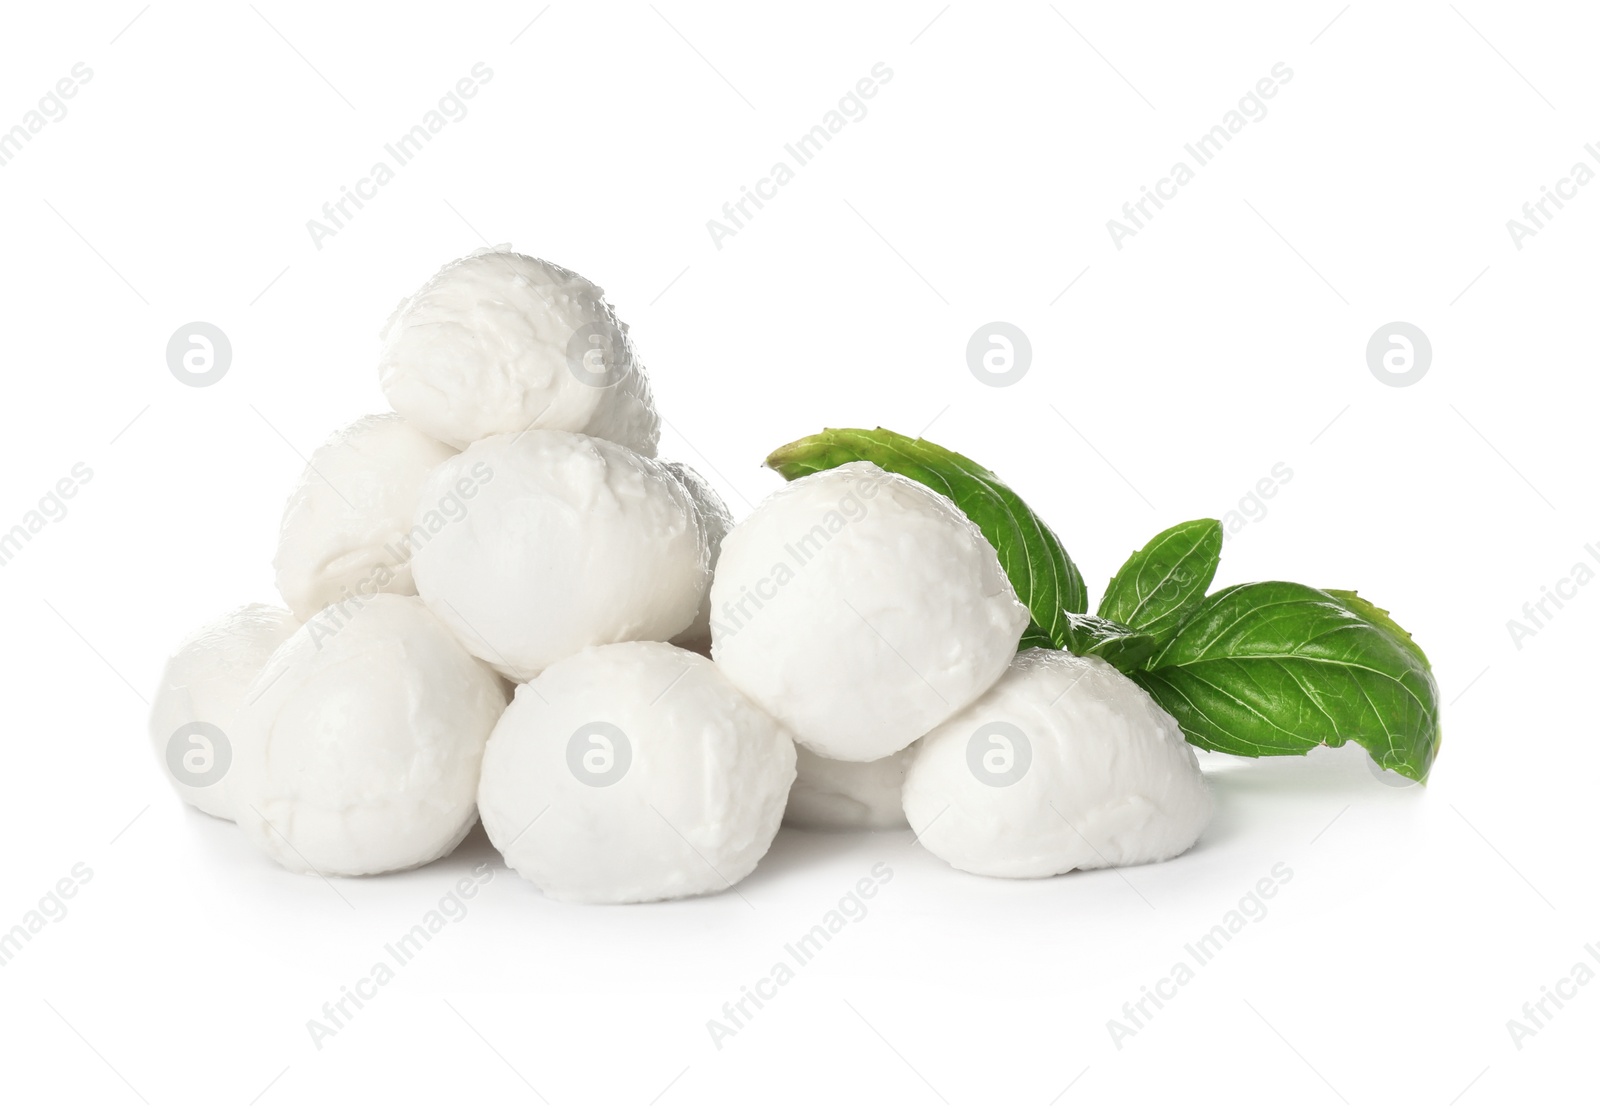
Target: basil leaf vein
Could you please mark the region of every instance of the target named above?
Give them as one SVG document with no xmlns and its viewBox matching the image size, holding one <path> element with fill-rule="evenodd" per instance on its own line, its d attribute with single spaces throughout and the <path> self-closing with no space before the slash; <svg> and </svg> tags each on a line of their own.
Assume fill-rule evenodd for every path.
<svg viewBox="0 0 1600 1110">
<path fill-rule="evenodd" d="M 1181 523 L 1160 533 L 1128 558 L 1108 585 L 1097 610 L 1099 615 L 1165 640 L 1201 604 L 1218 568 L 1223 539 L 1221 522 L 1211 517 Z"/>
<path fill-rule="evenodd" d="M 1370 752 L 1378 765 L 1421 781 L 1427 774 L 1440 744 L 1438 691 L 1426 658 L 1409 635 L 1387 613 L 1355 595 L 1283 582 L 1265 582 L 1229 587 L 1206 598 L 1134 678 L 1182 725 L 1191 742 L 1203 748 L 1247 756 L 1302 753 L 1320 745 L 1339 746 L 1352 739 Z"/>
</svg>

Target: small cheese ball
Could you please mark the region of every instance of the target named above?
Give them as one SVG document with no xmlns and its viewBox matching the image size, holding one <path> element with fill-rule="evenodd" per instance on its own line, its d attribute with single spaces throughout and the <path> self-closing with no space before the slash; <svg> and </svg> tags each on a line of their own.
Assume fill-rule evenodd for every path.
<svg viewBox="0 0 1600 1110">
<path fill-rule="evenodd" d="M 628 332 L 595 284 L 560 266 L 501 248 L 481 250 L 445 266 L 394 312 L 381 335 L 380 383 L 393 408 L 431 436 L 458 448 L 495 434 L 541 428 L 583 432 L 618 442 L 646 456 L 655 455 L 660 426 L 643 369 L 636 357 Z"/>
<path fill-rule="evenodd" d="M 912 759 L 902 795 L 906 814 L 922 845 L 958 869 L 981 875 L 1014 878 L 1046 877 L 1069 871 L 1155 862 L 1178 855 L 1194 844 L 1212 816 L 1213 802 L 1194 753 L 1178 725 L 1143 689 L 1101 659 L 1033 648 L 1018 655 L 1006 675 L 981 698 L 923 738 Z"/>
<path fill-rule="evenodd" d="M 313 454 L 285 509 L 274 564 L 278 590 L 301 622 L 337 601 L 380 593 L 415 594 L 409 563 L 411 554 L 428 536 L 412 532 L 421 480 L 456 451 L 422 433 L 395 413 L 366 417 L 339 431 Z"/>
<path fill-rule="evenodd" d="M 663 465 L 681 482 L 689 493 L 706 533 L 710 565 L 715 568 L 722 542 L 733 523 L 725 502 L 697 471 L 682 462 L 663 461 Z M 690 626 L 671 639 L 673 643 L 708 656 L 711 651 L 709 577 L 699 610 Z"/>
<path fill-rule="evenodd" d="M 420 504 L 429 505 L 472 476 L 489 474 L 459 520 L 446 524 L 412 559 L 419 594 L 471 652 L 517 682 L 525 681 L 560 659 L 597 644 L 648 639 L 666 640 L 684 631 L 696 616 L 711 570 L 706 534 L 688 491 L 663 465 L 608 441 L 574 433 L 545 430 L 482 439 L 438 468 L 423 484 Z"/>
<path fill-rule="evenodd" d="M 800 746 L 797 750 L 797 777 L 789 796 L 783 823 L 789 826 L 817 829 L 895 829 L 908 827 L 901 797 L 909 762 L 918 745 L 914 744 L 886 758 L 865 763 L 828 759 Z"/>
<path fill-rule="evenodd" d="M 483 765 L 478 801 L 488 836 L 510 866 L 554 899 L 577 902 L 628 903 L 687 897 L 724 890 L 750 873 L 768 849 L 778 829 L 796 765 L 789 732 L 740 693 L 705 657 L 665 643 L 635 642 L 594 647 L 555 664 L 518 692 L 491 736 Z"/>
<path fill-rule="evenodd" d="M 233 790 L 238 823 L 249 839 L 289 870 L 324 875 L 364 875 L 414 868 L 448 854 L 474 825 L 477 780 L 486 739 L 507 703 L 504 688 L 492 670 L 467 653 L 417 597 L 380 594 L 340 613 L 330 609 L 306 624 L 274 654 L 248 694 L 238 722 L 240 741 Z"/>
<path fill-rule="evenodd" d="M 737 686 L 791 729 L 801 744 L 828 758 L 867 762 L 898 752 L 978 696 L 1005 671 L 1029 618 L 999 564 L 995 550 L 952 501 L 927 487 L 866 462 L 854 462 L 798 479 L 771 495 L 727 534 L 711 590 L 713 657 Z"/>
<path fill-rule="evenodd" d="M 275 650 L 300 626 L 288 609 L 252 603 L 233 611 L 190 635 L 166 663 L 152 704 L 149 725 L 150 740 L 169 780 L 185 802 L 213 816 L 233 820 L 235 816 L 228 787 L 240 737 L 235 722 L 249 689 Z"/>
</svg>

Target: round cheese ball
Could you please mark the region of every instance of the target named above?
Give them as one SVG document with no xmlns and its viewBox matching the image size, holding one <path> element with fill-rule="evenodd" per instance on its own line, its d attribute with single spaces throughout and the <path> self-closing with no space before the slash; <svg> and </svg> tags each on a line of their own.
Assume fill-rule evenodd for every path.
<svg viewBox="0 0 1600 1110">
<path fill-rule="evenodd" d="M 417 867 L 448 854 L 474 824 L 477 780 L 485 741 L 507 702 L 503 686 L 492 670 L 467 653 L 418 598 L 381 593 L 340 615 L 331 610 L 306 624 L 276 651 L 248 694 L 238 722 L 240 737 L 233 788 L 238 823 L 249 839 L 289 870 L 327 875 L 373 874 Z"/>
<path fill-rule="evenodd" d="M 903 796 L 906 815 L 924 847 L 959 869 L 981 875 L 1015 878 L 1047 877 L 1076 869 L 1125 866 L 1168 859 L 1192 847 L 1212 815 L 1213 803 L 1193 749 L 1177 724 L 1143 689 L 1101 659 L 1033 648 L 1018 655 L 1005 676 L 973 704 L 928 734 L 919 744 L 908 771 Z"/>
<path fill-rule="evenodd" d="M 279 607 L 253 604 L 237 609 L 190 635 L 166 663 L 148 717 L 150 740 L 169 780 L 185 802 L 213 816 L 233 820 L 235 816 L 229 790 L 239 737 L 235 722 L 249 689 L 275 650 L 300 626 L 291 613 Z"/>
<path fill-rule="evenodd" d="M 629 640 L 668 639 L 691 625 L 711 574 L 707 537 L 687 490 L 663 465 L 608 441 L 573 433 L 544 430 L 482 439 L 438 468 L 423 484 L 420 504 L 429 505 L 466 480 L 487 475 L 460 519 L 447 524 L 414 555 L 412 567 L 421 596 L 471 652 L 516 681 L 526 681 L 551 664 L 586 647 Z"/>
<path fill-rule="evenodd" d="M 727 534 L 711 590 L 713 656 L 736 685 L 791 729 L 801 744 L 829 758 L 863 762 L 881 759 L 905 747 L 978 696 L 1005 671 L 1028 620 L 989 543 L 948 497 L 863 461 L 802 477 L 771 495 Z"/>
<path fill-rule="evenodd" d="M 785 825 L 817 829 L 894 829 L 908 827 L 901 796 L 909 761 L 918 747 L 914 744 L 883 759 L 863 763 L 829 759 L 801 747 L 797 748 L 797 777 L 788 799 L 784 820 Z"/>
<path fill-rule="evenodd" d="M 694 469 L 681 462 L 663 461 L 663 465 L 681 482 L 689 494 L 706 533 L 710 566 L 715 567 L 723 540 L 732 526 L 732 518 L 723 499 Z M 711 643 L 710 626 L 710 580 L 709 576 L 699 609 L 692 623 L 684 631 L 673 637 L 671 642 L 702 654 L 709 655 Z"/>
<path fill-rule="evenodd" d="M 660 429 L 647 382 L 628 335 L 599 286 L 559 266 L 499 247 L 481 250 L 445 266 L 394 312 L 381 335 L 380 383 L 393 408 L 431 436 L 458 448 L 494 434 L 540 428 L 582 432 L 616 441 L 644 455 L 654 456 Z"/>
<path fill-rule="evenodd" d="M 478 799 L 486 832 L 511 867 L 550 896 L 564 901 L 623 903 L 679 898 L 724 890 L 750 873 L 773 841 L 795 773 L 795 750 L 786 729 L 741 694 L 705 657 L 664 643 L 636 642 L 594 647 L 553 665 L 518 692 L 488 741 Z"/>
<path fill-rule="evenodd" d="M 420 432 L 397 414 L 368 416 L 339 431 L 314 452 L 284 511 L 274 565 L 278 590 L 301 622 L 333 603 L 350 598 L 365 598 L 379 592 L 415 594 L 409 563 L 411 554 L 428 536 L 412 532 L 421 480 L 456 451 Z"/>
</svg>

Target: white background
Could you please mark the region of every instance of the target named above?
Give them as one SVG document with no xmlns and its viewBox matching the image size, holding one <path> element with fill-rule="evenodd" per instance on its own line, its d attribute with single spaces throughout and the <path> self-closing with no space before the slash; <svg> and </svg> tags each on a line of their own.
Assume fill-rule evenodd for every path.
<svg viewBox="0 0 1600 1110">
<path fill-rule="evenodd" d="M 469 1105 L 1149 1105 L 1197 1099 L 1240 1105 L 1490 1106 L 1576 1098 L 1600 1017 L 1600 986 L 1589 985 L 1518 1049 L 1505 1024 L 1600 942 L 1593 863 L 1596 750 L 1591 688 L 1600 586 L 1585 588 L 1520 648 L 1506 626 L 1600 542 L 1592 495 L 1595 266 L 1600 184 L 1587 186 L 1519 251 L 1505 225 L 1600 140 L 1595 18 L 1575 4 L 1177 4 L 621 5 L 152 4 L 10 5 L 0 27 L 0 127 L 10 127 L 79 61 L 94 77 L 0 174 L 5 383 L 0 531 L 81 461 L 95 477 L 0 575 L 6 634 L 7 771 L 0 779 L 0 928 L 10 928 L 78 861 L 94 871 L 68 909 L 0 972 L 0 1098 L 12 1105 L 178 1106 Z M 1172 522 L 1230 511 L 1280 461 L 1294 476 L 1225 547 L 1219 583 L 1274 577 L 1357 589 L 1391 610 L 1432 655 L 1445 706 L 1444 750 L 1426 789 L 1384 786 L 1355 747 L 1297 760 L 1208 760 L 1220 812 L 1192 853 L 1158 866 L 1027 883 L 955 873 L 901 834 L 781 836 L 739 893 L 642 908 L 560 906 L 506 870 L 339 1035 L 315 1048 L 305 1026 L 491 849 L 479 832 L 455 857 L 408 875 L 322 884 L 259 859 L 230 826 L 185 809 L 166 788 L 143 727 L 161 661 L 189 629 L 246 600 L 274 601 L 269 561 L 282 500 L 310 451 L 333 429 L 384 404 L 375 377 L 376 333 L 395 304 L 449 258 L 505 241 L 599 280 L 633 329 L 669 426 L 661 450 L 705 471 L 739 516 L 779 481 L 758 464 L 770 448 L 831 424 L 922 432 L 995 468 L 1054 524 L 1097 594 L 1128 552 Z M 880 860 L 894 880 L 741 1034 L 716 1049 L 705 1026 Z M 454 122 L 319 251 L 304 226 L 480 60 L 495 76 Z M 705 225 L 880 61 L 894 76 L 855 121 L 719 251 Z M 1115 248 L 1105 225 L 1280 61 L 1293 80 L 1142 232 Z M 1106 1025 L 1280 861 L 1294 880 L 1136 1036 L 1116 1047 Z M 1027 331 L 1034 365 L 1009 389 L 980 384 L 964 363 L 968 336 L 994 319 Z M 164 364 L 168 336 L 198 319 L 232 338 L 232 369 L 209 389 L 181 385 Z M 1432 369 L 1408 389 L 1376 381 L 1363 356 L 1373 331 L 1401 319 L 1432 337 Z"/>
</svg>

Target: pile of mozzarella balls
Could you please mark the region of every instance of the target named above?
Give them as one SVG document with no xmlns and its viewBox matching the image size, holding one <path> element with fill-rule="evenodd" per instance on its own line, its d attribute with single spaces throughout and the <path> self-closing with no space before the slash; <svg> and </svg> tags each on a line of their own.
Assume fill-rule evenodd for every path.
<svg viewBox="0 0 1600 1110">
<path fill-rule="evenodd" d="M 1029 620 L 988 541 L 947 497 L 863 461 L 806 476 L 779 489 L 736 525 L 718 494 L 687 465 L 656 459 L 660 421 L 628 331 L 596 285 L 566 269 L 500 247 L 451 262 L 397 308 L 381 334 L 380 382 L 394 412 L 357 419 L 316 450 L 285 508 L 273 567 L 285 607 L 249 604 L 196 633 L 169 659 L 154 703 L 150 734 L 162 766 L 186 802 L 236 824 L 268 856 L 294 872 L 354 876 L 416 868 L 451 853 L 479 820 L 508 865 L 553 898 L 582 902 L 643 902 L 723 891 L 755 869 L 782 824 L 837 829 L 914 828 L 921 845 L 964 872 L 1028 878 L 1166 859 L 1191 847 L 1212 813 L 1211 797 L 1180 727 L 1137 686 L 1100 660 L 1017 645 Z"/>
</svg>

